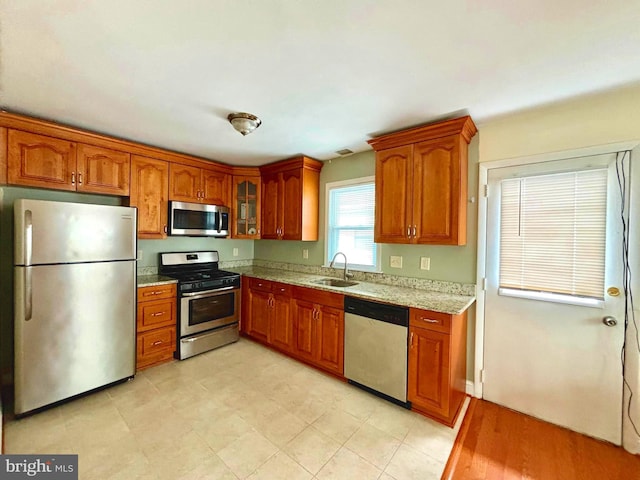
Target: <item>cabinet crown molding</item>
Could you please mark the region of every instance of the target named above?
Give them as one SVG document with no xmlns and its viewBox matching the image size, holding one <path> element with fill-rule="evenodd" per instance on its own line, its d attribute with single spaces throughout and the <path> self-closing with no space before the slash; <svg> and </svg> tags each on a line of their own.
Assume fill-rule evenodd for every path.
<svg viewBox="0 0 640 480">
<path fill-rule="evenodd" d="M 453 135 L 460 135 L 468 144 L 473 136 L 477 133 L 477 128 L 470 116 L 466 116 L 426 125 L 425 125 L 391 133 L 376 137 L 367 141 L 375 151 L 406 145 Z"/>
<path fill-rule="evenodd" d="M 293 158 L 278 161 L 265 165 L 259 167 L 261 174 L 281 171 L 289 169 L 302 168 L 309 170 L 316 170 L 319 172 L 322 168 L 323 162 L 311 158 L 306 156 L 298 156 Z"/>
</svg>

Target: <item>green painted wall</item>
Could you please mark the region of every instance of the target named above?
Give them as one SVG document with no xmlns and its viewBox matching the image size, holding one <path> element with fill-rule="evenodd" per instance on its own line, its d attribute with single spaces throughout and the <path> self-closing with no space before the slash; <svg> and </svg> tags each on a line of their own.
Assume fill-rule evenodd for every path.
<svg viewBox="0 0 640 480">
<path fill-rule="evenodd" d="M 138 267 L 158 266 L 158 253 L 162 252 L 181 251 L 216 250 L 219 252 L 220 259 L 224 261 L 235 260 L 245 260 L 254 258 L 254 240 L 248 240 L 222 239 L 209 238 L 187 237 L 170 237 L 164 240 L 138 240 L 138 252 L 142 251 L 142 257 L 138 262 Z M 238 255 L 234 257 L 233 252 L 234 247 L 238 249 Z"/>
<path fill-rule="evenodd" d="M 467 204 L 467 244 L 463 246 L 434 246 L 381 244 L 381 252 L 382 272 L 395 275 L 465 283 L 476 283 L 477 202 Z M 316 242 L 300 242 L 269 240 L 255 240 L 255 258 L 263 260 L 311 265 L 322 265 L 329 262 L 324 260 L 325 200 L 326 183 L 375 175 L 375 154 L 372 150 L 347 157 L 326 161 L 320 174 L 320 239 Z M 469 147 L 469 155 L 468 198 L 477 199 L 478 147 L 478 134 L 472 141 Z M 390 268 L 390 255 L 403 256 L 403 268 Z M 431 261 L 431 269 L 427 271 L 419 269 L 421 256 L 429 257 Z M 303 259 L 302 249 L 309 249 L 309 259 Z"/>
</svg>

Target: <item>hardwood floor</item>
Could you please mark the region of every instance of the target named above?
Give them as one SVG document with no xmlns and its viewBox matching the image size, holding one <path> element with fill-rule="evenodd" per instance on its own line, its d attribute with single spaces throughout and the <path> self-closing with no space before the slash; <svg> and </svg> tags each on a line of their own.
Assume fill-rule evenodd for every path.
<svg viewBox="0 0 640 480">
<path fill-rule="evenodd" d="M 640 456 L 634 456 L 620 448 L 516 412 L 483 400 L 472 399 L 467 415 L 462 425 L 442 478 L 446 480 L 494 479 L 501 480 L 521 479 L 542 480 L 621 480 L 640 479 Z"/>
</svg>

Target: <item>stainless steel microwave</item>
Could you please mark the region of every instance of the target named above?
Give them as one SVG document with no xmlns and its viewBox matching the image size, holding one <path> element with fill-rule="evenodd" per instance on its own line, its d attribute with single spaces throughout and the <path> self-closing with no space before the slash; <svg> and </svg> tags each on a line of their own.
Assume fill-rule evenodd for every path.
<svg viewBox="0 0 640 480">
<path fill-rule="evenodd" d="M 198 236 L 227 237 L 229 234 L 229 208 L 224 206 L 200 204 L 184 202 L 171 201 L 169 205 L 169 235 Z"/>
</svg>

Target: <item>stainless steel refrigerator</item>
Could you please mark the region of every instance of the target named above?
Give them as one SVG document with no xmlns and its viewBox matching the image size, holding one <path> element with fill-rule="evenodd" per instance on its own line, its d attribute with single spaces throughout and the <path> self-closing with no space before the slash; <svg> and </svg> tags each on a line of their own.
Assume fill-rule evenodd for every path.
<svg viewBox="0 0 640 480">
<path fill-rule="evenodd" d="M 137 212 L 135 208 L 20 199 L 14 202 L 15 241 L 14 246 L 14 289 L 15 414 L 21 414 L 132 376 L 135 372 L 136 256 L 136 230 Z"/>
</svg>

